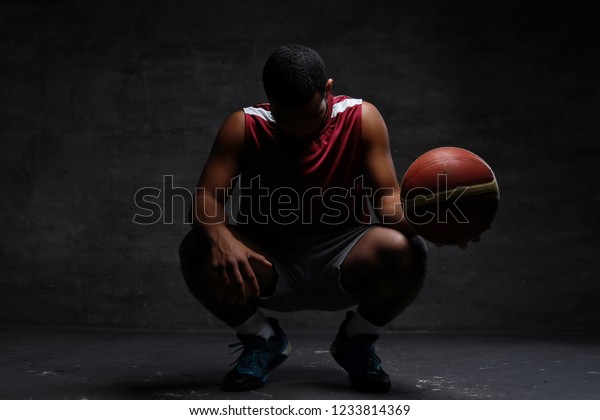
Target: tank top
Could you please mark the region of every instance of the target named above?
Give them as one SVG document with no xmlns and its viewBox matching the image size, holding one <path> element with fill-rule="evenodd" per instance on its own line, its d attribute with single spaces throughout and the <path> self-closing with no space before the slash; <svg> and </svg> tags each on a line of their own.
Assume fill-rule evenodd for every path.
<svg viewBox="0 0 600 420">
<path fill-rule="evenodd" d="M 362 100 L 344 96 L 329 96 L 327 100 L 327 110 L 324 122 L 318 134 L 311 140 L 304 142 L 292 141 L 280 132 L 270 110 L 270 105 L 266 103 L 244 108 L 245 120 L 245 138 L 240 167 L 238 209 L 234 222 L 255 230 L 279 234 L 303 235 L 369 223 L 370 217 L 368 196 L 370 191 L 364 185 L 364 169 L 361 145 L 361 130 Z"/>
</svg>

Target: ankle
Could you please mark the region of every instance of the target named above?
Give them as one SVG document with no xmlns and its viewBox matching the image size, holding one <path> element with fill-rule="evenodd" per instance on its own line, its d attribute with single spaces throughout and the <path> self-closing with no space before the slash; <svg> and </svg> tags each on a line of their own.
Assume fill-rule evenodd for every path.
<svg viewBox="0 0 600 420">
<path fill-rule="evenodd" d="M 240 326 L 234 327 L 235 333 L 243 335 L 252 335 L 259 336 L 263 338 L 267 341 L 271 337 L 275 336 L 275 332 L 269 322 L 261 311 L 257 309 L 255 313 L 252 315 L 244 322 Z"/>
<path fill-rule="evenodd" d="M 374 324 L 364 318 L 359 310 L 356 310 L 347 325 L 343 332 L 345 336 L 350 338 L 359 335 L 379 335 L 385 326 L 385 325 L 382 326 Z"/>
</svg>

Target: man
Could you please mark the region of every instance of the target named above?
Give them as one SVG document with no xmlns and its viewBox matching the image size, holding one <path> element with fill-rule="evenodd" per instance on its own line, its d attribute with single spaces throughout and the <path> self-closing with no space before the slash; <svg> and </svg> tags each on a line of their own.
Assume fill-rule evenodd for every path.
<svg viewBox="0 0 600 420">
<path fill-rule="evenodd" d="M 286 311 L 305 309 L 338 310 L 358 305 L 357 310 L 348 312 L 331 346 L 332 357 L 348 372 L 350 384 L 358 390 L 369 392 L 388 392 L 391 381 L 381 366 L 373 346 L 381 330 L 407 307 L 421 289 L 425 271 L 426 246 L 421 238 L 415 235 L 403 217 L 398 183 L 391 157 L 387 129 L 382 117 L 373 105 L 358 99 L 332 95 L 333 80 L 327 78 L 325 66 L 319 54 L 308 47 L 293 45 L 277 48 L 268 59 L 263 70 L 264 87 L 269 103 L 246 108 L 229 116 L 220 129 L 198 183 L 193 220 L 194 226 L 180 246 L 181 269 L 192 293 L 207 309 L 235 330 L 243 348 L 236 365 L 225 377 L 222 388 L 229 391 L 245 391 L 263 386 L 270 371 L 284 361 L 292 348 L 275 319 L 265 317 L 259 308 Z M 236 224 L 227 222 L 225 204 L 234 181 L 240 190 Z M 371 223 L 371 213 L 366 203 L 369 199 L 380 223 Z"/>
</svg>

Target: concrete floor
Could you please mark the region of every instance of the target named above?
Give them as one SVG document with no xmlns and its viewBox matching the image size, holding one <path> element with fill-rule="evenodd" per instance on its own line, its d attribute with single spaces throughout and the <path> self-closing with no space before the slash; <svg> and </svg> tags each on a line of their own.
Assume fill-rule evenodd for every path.
<svg viewBox="0 0 600 420">
<path fill-rule="evenodd" d="M 346 399 L 600 399 L 600 337 L 580 335 L 488 335 L 413 333 L 384 333 L 378 343 L 378 351 L 393 382 L 392 393 L 384 395 L 367 395 L 354 392 L 347 385 L 346 376 L 329 355 L 328 349 L 335 331 L 311 333 L 286 331 L 295 349 L 289 360 L 271 374 L 269 383 L 260 390 L 244 393 L 225 393 L 219 390 L 220 381 L 237 356 L 229 354 L 227 345 L 236 341 L 232 334 L 220 332 L 131 330 L 23 329 L 0 329 L 0 399 Z"/>
</svg>

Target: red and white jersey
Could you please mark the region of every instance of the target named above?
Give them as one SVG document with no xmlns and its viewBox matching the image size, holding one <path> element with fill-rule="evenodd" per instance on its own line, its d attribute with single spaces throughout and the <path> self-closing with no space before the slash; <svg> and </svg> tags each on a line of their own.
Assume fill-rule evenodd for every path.
<svg viewBox="0 0 600 420">
<path fill-rule="evenodd" d="M 361 148 L 361 134 L 362 100 L 343 96 L 330 96 L 327 100 L 327 112 L 323 126 L 314 139 L 301 143 L 292 141 L 279 131 L 267 103 L 245 108 L 245 142 L 241 162 L 241 176 L 238 183 L 240 190 L 239 211 L 235 221 L 239 224 L 247 224 L 254 229 L 260 228 L 279 233 L 309 233 L 335 228 L 364 224 L 370 221 L 367 192 L 363 186 L 364 180 L 363 154 Z"/>
</svg>

